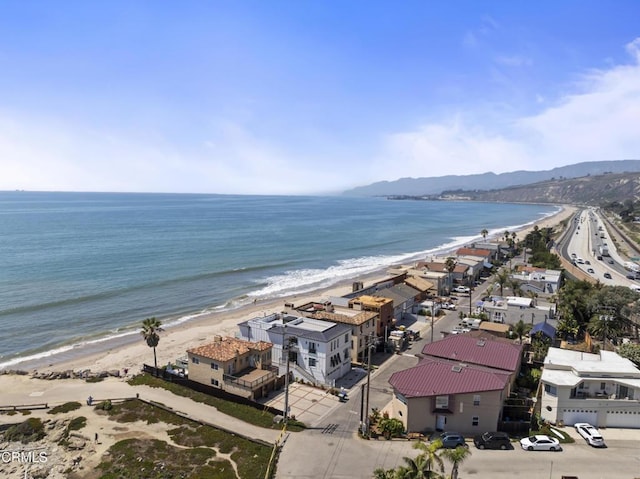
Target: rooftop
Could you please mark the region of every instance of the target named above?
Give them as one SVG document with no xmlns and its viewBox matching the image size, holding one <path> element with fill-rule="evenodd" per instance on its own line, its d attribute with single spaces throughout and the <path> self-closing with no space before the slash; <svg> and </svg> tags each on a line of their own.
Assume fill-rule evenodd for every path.
<svg viewBox="0 0 640 479">
<path fill-rule="evenodd" d="M 475 334 L 450 335 L 438 341 L 425 345 L 422 351 L 423 355 L 432 357 L 452 360 L 489 367 L 511 372 L 515 371 L 519 366 L 522 353 L 522 346 L 511 341 L 498 338 L 485 333 L 483 336 Z"/>
<path fill-rule="evenodd" d="M 272 344 L 264 341 L 252 342 L 230 337 L 217 337 L 213 342 L 194 348 L 187 350 L 188 353 L 199 356 L 222 362 L 228 361 L 239 355 L 243 355 L 252 351 L 260 352 L 265 351 L 271 348 Z"/>
<path fill-rule="evenodd" d="M 424 397 L 440 395 L 460 394 L 486 391 L 503 390 L 509 380 L 509 373 L 495 370 L 490 368 L 453 361 L 431 358 L 425 358 L 415 367 L 394 373 L 389 380 L 390 384 L 399 392 L 406 397 Z"/>
</svg>

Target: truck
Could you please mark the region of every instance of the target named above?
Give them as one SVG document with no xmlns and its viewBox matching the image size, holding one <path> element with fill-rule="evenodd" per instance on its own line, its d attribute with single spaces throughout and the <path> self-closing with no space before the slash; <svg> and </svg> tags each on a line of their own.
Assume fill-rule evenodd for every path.
<svg viewBox="0 0 640 479">
<path fill-rule="evenodd" d="M 640 267 L 637 263 L 630 261 L 628 261 L 624 263 L 623 267 L 629 271 L 638 272 L 640 272 Z"/>
<path fill-rule="evenodd" d="M 461 323 L 458 325 L 464 328 L 475 329 L 475 330 L 479 329 L 480 325 L 482 322 L 482 320 L 477 318 L 469 318 L 467 317 L 462 319 Z"/>
<path fill-rule="evenodd" d="M 609 256 L 608 244 L 604 243 L 600 245 L 599 244 L 598 251 L 601 256 Z"/>
</svg>

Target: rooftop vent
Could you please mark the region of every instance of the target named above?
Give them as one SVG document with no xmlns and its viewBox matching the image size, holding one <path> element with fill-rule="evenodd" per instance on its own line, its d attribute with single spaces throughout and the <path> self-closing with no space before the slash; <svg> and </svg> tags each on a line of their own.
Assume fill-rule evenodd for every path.
<svg viewBox="0 0 640 479">
<path fill-rule="evenodd" d="M 452 372 L 455 372 L 460 373 L 462 371 L 462 367 L 459 365 L 455 365 L 451 367 Z"/>
<path fill-rule="evenodd" d="M 478 340 L 476 344 L 476 345 L 480 347 L 484 347 L 485 343 L 485 340 Z"/>
</svg>

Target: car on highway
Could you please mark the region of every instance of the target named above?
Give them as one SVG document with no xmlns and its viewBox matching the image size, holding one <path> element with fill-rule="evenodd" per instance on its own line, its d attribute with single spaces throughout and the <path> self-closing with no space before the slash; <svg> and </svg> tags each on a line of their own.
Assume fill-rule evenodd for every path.
<svg viewBox="0 0 640 479">
<path fill-rule="evenodd" d="M 593 268 L 588 268 L 587 271 L 588 273 L 593 274 L 595 273 Z"/>
<path fill-rule="evenodd" d="M 484 432 L 483 434 L 475 436 L 473 440 L 475 446 L 479 449 L 496 449 L 505 450 L 511 448 L 511 443 L 508 434 L 501 432 Z"/>
<path fill-rule="evenodd" d="M 464 436 L 459 433 L 455 432 L 443 432 L 432 437 L 432 440 L 441 440 L 443 448 L 453 449 L 459 446 L 467 446 Z"/>
<path fill-rule="evenodd" d="M 574 426 L 577 432 L 586 440 L 588 444 L 594 447 L 605 447 L 604 439 L 600 433 L 597 428 L 588 423 L 576 423 Z"/>
<path fill-rule="evenodd" d="M 520 440 L 521 448 L 528 451 L 558 451 L 562 450 L 558 440 L 554 438 L 550 437 L 546 435 L 536 435 L 527 437 Z"/>
<path fill-rule="evenodd" d="M 605 272 L 603 276 L 605 277 L 603 278 L 612 279 L 612 277 L 610 273 L 609 272 Z"/>
<path fill-rule="evenodd" d="M 613 259 L 609 259 L 608 262 L 610 264 L 614 264 L 614 260 Z"/>
</svg>

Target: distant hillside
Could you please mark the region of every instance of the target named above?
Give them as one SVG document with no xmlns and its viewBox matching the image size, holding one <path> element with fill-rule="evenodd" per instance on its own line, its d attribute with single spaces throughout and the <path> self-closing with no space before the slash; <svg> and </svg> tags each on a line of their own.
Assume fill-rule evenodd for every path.
<svg viewBox="0 0 640 479">
<path fill-rule="evenodd" d="M 393 181 L 383 181 L 345 191 L 343 195 L 358 196 L 393 196 L 406 195 L 410 196 L 439 195 L 445 191 L 456 190 L 492 190 L 521 185 L 528 185 L 554 179 L 566 179 L 583 177 L 587 175 L 601 175 L 608 173 L 640 172 L 640 160 L 620 160 L 618 161 L 584 162 L 543 171 L 518 171 L 499 174 L 489 173 L 469 175 L 452 175 L 439 177 L 421 178 L 404 178 Z"/>
<path fill-rule="evenodd" d="M 613 173 L 609 174 L 569 179 L 545 181 L 533 184 L 517 186 L 488 191 L 464 191 L 460 190 L 443 192 L 439 199 L 466 199 L 476 201 L 524 202 L 564 204 L 577 204 L 598 206 L 615 201 L 622 203 L 627 200 L 640 201 L 640 173 Z"/>
</svg>

